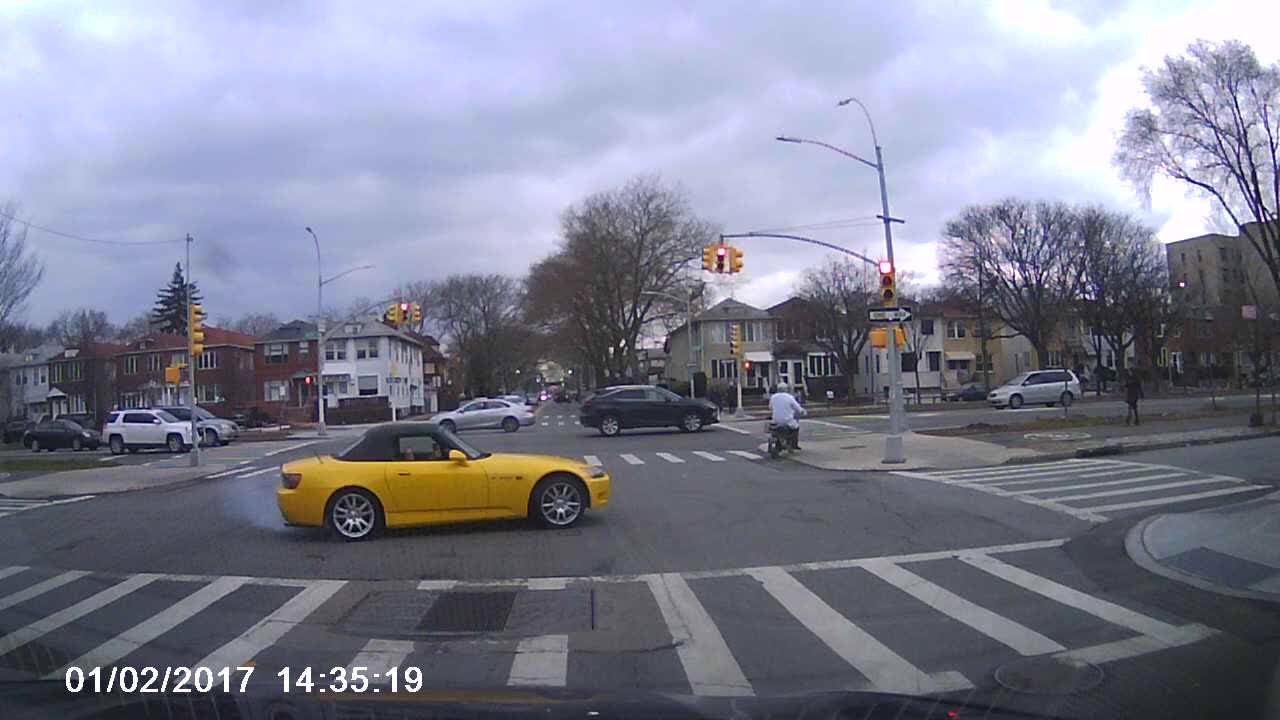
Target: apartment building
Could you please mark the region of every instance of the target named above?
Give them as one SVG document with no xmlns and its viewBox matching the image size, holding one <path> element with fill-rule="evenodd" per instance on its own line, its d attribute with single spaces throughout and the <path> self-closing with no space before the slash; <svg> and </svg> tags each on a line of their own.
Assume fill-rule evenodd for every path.
<svg viewBox="0 0 1280 720">
<path fill-rule="evenodd" d="M 255 404 L 277 420 L 306 420 L 314 417 L 317 399 L 315 378 L 318 370 L 319 356 L 316 324 L 295 319 L 255 341 L 253 363 Z"/>
<path fill-rule="evenodd" d="M 151 407 L 162 405 L 186 405 L 191 397 L 190 366 L 178 385 L 168 384 L 164 376 L 165 368 L 175 364 L 188 364 L 186 336 L 155 332 L 128 345 L 126 350 L 116 356 L 116 402 L 119 408 Z M 256 397 L 254 373 L 255 355 L 255 337 L 206 325 L 204 349 L 194 363 L 196 403 L 216 415 L 229 417 L 240 408 L 252 405 Z"/>
<path fill-rule="evenodd" d="M 55 414 L 72 413 L 88 413 L 94 416 L 96 424 L 100 423 L 115 403 L 116 355 L 125 350 L 125 346 L 109 343 L 91 343 L 65 348 L 48 361 L 49 374 L 48 411 Z"/>
<path fill-rule="evenodd" d="M 422 413 L 426 406 L 423 365 L 423 342 L 407 331 L 391 327 L 381 322 L 369 320 L 341 324 L 325 334 L 323 350 L 326 407 L 337 407 L 343 398 L 368 397 L 385 397 L 397 416 Z"/>
</svg>

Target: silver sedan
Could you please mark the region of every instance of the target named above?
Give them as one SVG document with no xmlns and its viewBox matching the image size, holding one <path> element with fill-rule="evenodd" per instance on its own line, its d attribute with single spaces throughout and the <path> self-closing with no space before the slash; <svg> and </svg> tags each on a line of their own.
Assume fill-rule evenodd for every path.
<svg viewBox="0 0 1280 720">
<path fill-rule="evenodd" d="M 482 399 L 466 402 L 456 410 L 439 413 L 433 416 L 430 420 L 451 431 L 490 428 L 500 428 L 507 432 L 514 432 L 523 426 L 532 426 L 535 421 L 535 415 L 525 405 L 498 399 Z"/>
</svg>

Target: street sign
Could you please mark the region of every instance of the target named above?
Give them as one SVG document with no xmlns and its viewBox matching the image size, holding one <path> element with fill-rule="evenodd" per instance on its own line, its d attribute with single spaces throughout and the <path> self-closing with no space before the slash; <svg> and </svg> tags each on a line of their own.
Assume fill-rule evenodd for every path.
<svg viewBox="0 0 1280 720">
<path fill-rule="evenodd" d="M 885 307 L 881 308 L 869 308 L 869 320 L 872 322 L 909 322 L 912 318 L 912 309 L 909 307 Z"/>
</svg>

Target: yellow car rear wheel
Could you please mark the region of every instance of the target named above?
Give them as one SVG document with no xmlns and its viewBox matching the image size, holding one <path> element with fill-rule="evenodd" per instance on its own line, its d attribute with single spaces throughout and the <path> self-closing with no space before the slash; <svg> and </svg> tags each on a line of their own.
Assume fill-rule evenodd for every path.
<svg viewBox="0 0 1280 720">
<path fill-rule="evenodd" d="M 326 525 L 342 539 L 348 541 L 360 541 L 374 536 L 384 528 L 385 518 L 380 502 L 371 492 L 360 488 L 345 488 L 334 493 L 326 507 L 325 518 Z"/>
</svg>

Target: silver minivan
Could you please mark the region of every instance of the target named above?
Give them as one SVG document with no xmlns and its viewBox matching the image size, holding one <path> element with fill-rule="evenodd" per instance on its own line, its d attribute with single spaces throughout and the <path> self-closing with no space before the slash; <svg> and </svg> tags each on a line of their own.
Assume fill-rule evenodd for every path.
<svg viewBox="0 0 1280 720">
<path fill-rule="evenodd" d="M 1008 406 L 1012 409 L 1018 409 L 1025 403 L 1043 403 L 1050 407 L 1056 404 L 1070 405 L 1081 392 L 1079 380 L 1071 371 L 1063 369 L 1045 369 L 1023 373 L 991 391 L 988 397 L 989 402 L 996 407 Z"/>
</svg>

